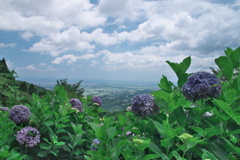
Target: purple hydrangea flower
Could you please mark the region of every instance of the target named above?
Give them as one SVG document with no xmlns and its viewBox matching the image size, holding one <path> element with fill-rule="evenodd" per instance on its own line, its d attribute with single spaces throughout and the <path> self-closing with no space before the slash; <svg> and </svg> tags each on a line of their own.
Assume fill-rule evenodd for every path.
<svg viewBox="0 0 240 160">
<path fill-rule="evenodd" d="M 91 145 L 91 150 L 93 150 L 97 151 L 98 149 L 96 148 L 98 148 L 100 143 L 102 142 L 97 139 L 94 139 Z"/>
<path fill-rule="evenodd" d="M 22 122 L 28 122 L 29 120 L 29 116 L 32 115 L 32 114 L 29 109 L 28 107 L 21 105 L 15 105 L 17 106 L 13 106 L 13 107 L 10 111 L 9 115 L 10 119 L 14 121 L 17 125 L 18 124 Z"/>
<path fill-rule="evenodd" d="M 82 104 L 80 100 L 75 98 L 71 99 L 70 99 L 69 103 L 73 106 L 72 107 L 77 109 L 81 111 L 82 111 Z"/>
<path fill-rule="evenodd" d="M 7 107 L 0 107 L 0 110 L 3 111 L 9 112 L 9 108 Z"/>
<path fill-rule="evenodd" d="M 207 98 L 209 97 L 214 98 L 218 97 L 221 93 L 221 87 L 220 80 L 213 74 L 206 72 L 198 72 L 194 74 L 190 76 L 189 75 L 187 82 L 183 85 L 182 92 L 186 99 L 192 101 L 194 101 Z"/>
<path fill-rule="evenodd" d="M 149 115 L 153 115 L 158 114 L 159 110 L 159 108 L 154 102 L 154 97 L 149 94 L 142 94 L 134 96 L 132 100 L 132 104 L 131 109 L 132 107 L 132 112 L 136 115 L 142 115 L 146 116 Z"/>
<path fill-rule="evenodd" d="M 37 129 L 30 126 L 28 126 L 24 128 L 17 132 L 17 134 L 16 138 L 18 142 L 22 145 L 22 144 L 26 144 L 24 145 L 29 148 L 32 147 L 37 146 L 38 143 L 40 143 L 40 134 L 38 130 Z"/>
<path fill-rule="evenodd" d="M 101 106 L 103 102 L 102 103 L 102 99 L 97 96 L 93 96 L 92 99 L 93 103 L 96 103 L 100 105 L 98 106 Z"/>
</svg>

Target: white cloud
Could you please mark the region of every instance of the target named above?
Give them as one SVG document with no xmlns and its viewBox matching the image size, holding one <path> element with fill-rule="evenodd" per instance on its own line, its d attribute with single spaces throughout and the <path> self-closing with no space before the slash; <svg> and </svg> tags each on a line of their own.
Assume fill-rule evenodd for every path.
<svg viewBox="0 0 240 160">
<path fill-rule="evenodd" d="M 34 66 L 32 65 L 28 65 L 30 66 L 26 66 L 25 69 L 28 70 L 32 70 L 33 71 L 38 69 Z"/>
<path fill-rule="evenodd" d="M 22 33 L 21 36 L 23 39 L 29 41 L 34 35 L 32 32 L 26 31 Z"/>
<path fill-rule="evenodd" d="M 45 69 L 47 69 L 47 71 L 58 71 L 58 69 L 53 68 L 55 67 L 49 66 Z"/>
<path fill-rule="evenodd" d="M 46 66 L 46 64 L 42 63 L 38 66 L 40 67 L 37 67 L 34 65 L 33 64 L 25 66 L 26 67 L 16 67 L 16 71 L 29 71 L 40 72 L 53 71 L 57 71 L 60 69 L 57 69 L 51 66 Z"/>
<path fill-rule="evenodd" d="M 67 61 L 68 66 L 69 65 L 77 61 L 80 57 L 72 54 L 66 54 L 68 55 L 63 55 L 65 56 L 55 58 L 52 62 L 54 64 L 59 64 L 63 62 L 63 61 Z"/>
<path fill-rule="evenodd" d="M 99 3 L 98 10 L 102 13 L 109 17 L 113 17 L 121 19 L 120 21 L 124 20 L 125 19 L 133 20 L 134 21 L 145 16 L 143 10 L 145 6 L 144 7 L 144 2 L 141 0 L 114 0 L 114 2 L 110 0 L 100 0 Z"/>
<path fill-rule="evenodd" d="M 16 47 L 16 44 L 14 43 L 6 43 L 8 44 L 4 43 L 0 43 L 0 48 L 12 47 L 10 48 Z"/>
<path fill-rule="evenodd" d="M 25 49 L 25 51 L 36 52 L 53 56 L 52 64 L 64 64 L 65 62 L 69 65 L 77 62 L 86 61 L 93 67 L 100 66 L 105 70 L 116 70 L 120 69 L 156 71 L 157 70 L 164 72 L 169 70 L 166 60 L 179 62 L 191 54 L 194 66 L 190 70 L 208 69 L 209 65 L 213 65 L 214 58 L 223 54 L 223 50 L 227 47 L 235 48 L 239 46 L 240 36 L 240 15 L 239 0 L 229 4 L 212 1 L 202 0 L 167 0 L 154 1 L 134 0 L 99 0 L 97 4 L 93 4 L 88 0 L 57 0 L 49 1 L 45 0 L 39 1 L 35 0 L 29 1 L 16 0 L 12 1 L 0 1 L 0 29 L 11 31 L 15 30 L 20 31 L 20 35 L 22 39 L 33 43 L 31 47 Z M 42 69 L 38 69 L 34 65 L 30 65 L 24 69 L 37 70 L 56 70 L 48 64 L 37 66 Z M 16 43 L 0 43 L 0 48 L 9 47 L 15 47 Z M 37 36 L 38 41 L 33 38 Z"/>
</svg>

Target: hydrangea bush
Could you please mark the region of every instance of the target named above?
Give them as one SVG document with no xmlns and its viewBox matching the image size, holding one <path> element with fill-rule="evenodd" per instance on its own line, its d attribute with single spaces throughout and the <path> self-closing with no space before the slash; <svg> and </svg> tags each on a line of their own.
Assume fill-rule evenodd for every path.
<svg viewBox="0 0 240 160">
<path fill-rule="evenodd" d="M 37 129 L 30 126 L 28 126 L 24 128 L 17 132 L 17 134 L 16 138 L 20 145 L 25 144 L 26 147 L 30 148 L 36 146 L 37 146 L 38 143 L 40 143 L 40 134 L 38 130 Z"/>
<path fill-rule="evenodd" d="M 189 100 L 192 101 L 194 101 L 209 98 L 215 98 L 219 96 L 221 92 L 221 86 L 220 81 L 216 76 L 216 75 L 206 72 L 197 72 L 188 77 L 187 82 L 183 85 L 182 90 L 183 95 Z"/>
<path fill-rule="evenodd" d="M 97 103 L 99 107 L 100 106 L 103 104 L 101 103 L 103 103 L 101 98 L 97 96 L 93 96 L 92 99 L 93 103 Z"/>
<path fill-rule="evenodd" d="M 9 115 L 10 119 L 14 121 L 17 125 L 18 124 L 22 122 L 28 122 L 29 120 L 29 116 L 32 114 L 29 108 L 25 106 L 21 105 L 16 105 L 15 107 L 14 105 L 10 111 Z"/>
<path fill-rule="evenodd" d="M 80 99 L 68 99 L 67 94 L 63 87 L 56 87 L 53 91 L 48 93 L 45 97 L 41 98 L 33 93 L 33 101 L 29 104 L 15 106 L 8 112 L 0 112 L 0 120 L 1 124 L 0 131 L 0 159 L 16 160 L 14 159 L 37 160 L 44 159 L 48 160 L 53 159 L 66 159 L 71 160 L 78 159 L 95 160 L 93 159 L 114 160 L 157 160 L 161 159 L 168 160 L 186 160 L 190 159 L 203 160 L 209 159 L 214 160 L 236 160 L 240 159 L 240 134 L 239 129 L 240 121 L 239 117 L 240 113 L 239 107 L 240 103 L 240 76 L 238 71 L 240 67 L 240 48 L 233 50 L 228 47 L 225 51 L 225 56 L 214 59 L 220 71 L 216 76 L 203 71 L 194 73 L 186 73 L 191 63 L 191 57 L 185 58 L 181 63 L 167 62 L 173 70 L 178 78 L 177 85 L 169 80 L 164 75 L 160 80 L 159 85 L 159 90 L 146 94 L 136 95 L 132 97 L 131 109 L 110 113 L 93 104 L 93 97 L 84 97 Z M 71 108 L 84 107 L 83 112 L 77 112 Z M 221 83 L 217 78 L 224 79 Z"/>
<path fill-rule="evenodd" d="M 159 107 L 155 104 L 154 99 L 154 97 L 149 94 L 142 94 L 134 96 L 132 100 L 132 104 L 131 108 L 132 112 L 136 115 L 141 115 L 145 116 L 158 114 L 159 110 Z"/>
<path fill-rule="evenodd" d="M 84 110 L 82 108 L 82 104 L 80 100 L 75 98 L 73 98 L 69 100 L 69 102 L 72 106 L 74 108 L 78 109 L 80 111 Z"/>
</svg>

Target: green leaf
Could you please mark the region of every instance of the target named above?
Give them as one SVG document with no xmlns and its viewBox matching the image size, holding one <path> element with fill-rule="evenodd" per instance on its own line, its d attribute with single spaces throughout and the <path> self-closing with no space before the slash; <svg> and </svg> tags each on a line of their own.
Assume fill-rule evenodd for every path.
<svg viewBox="0 0 240 160">
<path fill-rule="evenodd" d="M 165 133 L 166 135 L 165 130 L 163 126 L 163 125 L 156 121 L 153 121 L 154 124 L 158 132 L 161 136 L 165 137 Z"/>
<path fill-rule="evenodd" d="M 219 160 L 228 160 L 228 153 L 225 147 L 222 145 L 218 143 L 212 143 L 214 147 L 212 151 L 213 151 L 213 152 Z"/>
<path fill-rule="evenodd" d="M 47 150 L 51 149 L 52 146 L 45 143 L 40 143 L 39 145 L 41 149 L 43 149 Z"/>
<path fill-rule="evenodd" d="M 239 126 L 240 124 L 240 117 L 234 114 L 234 113 L 232 109 L 229 105 L 229 104 L 220 100 L 215 99 L 213 100 L 214 104 L 215 104 L 220 108 L 226 112 L 224 113 L 227 113 L 232 119 L 236 121 Z"/>
<path fill-rule="evenodd" d="M 179 64 L 177 63 L 173 63 L 169 61 L 166 61 L 174 71 L 178 78 L 178 86 L 181 87 L 182 87 L 182 86 L 187 80 L 188 75 L 189 74 L 185 73 L 190 66 L 191 64 L 191 58 L 190 56 L 186 58 Z"/>
<path fill-rule="evenodd" d="M 177 76 L 179 76 L 177 75 L 181 72 L 180 65 L 178 63 L 170 62 L 171 61 L 166 61 L 170 66 L 173 70 Z"/>
<path fill-rule="evenodd" d="M 126 123 L 126 117 L 121 114 L 119 114 L 118 117 L 118 121 L 121 127 L 123 127 Z"/>
<path fill-rule="evenodd" d="M 148 140 L 144 140 L 143 143 L 140 144 L 139 149 L 142 151 L 146 149 L 150 144 L 151 140 L 149 138 Z"/>
<path fill-rule="evenodd" d="M 93 129 L 96 133 L 97 129 L 98 131 L 100 127 L 98 124 L 94 123 L 88 123 Z"/>
<path fill-rule="evenodd" d="M 159 85 L 158 83 L 159 88 L 169 93 L 172 91 L 172 83 L 169 81 L 168 81 L 167 77 L 163 75 L 161 79 Z"/>
<path fill-rule="evenodd" d="M 150 142 L 149 148 L 155 153 L 159 155 L 163 154 L 162 153 L 161 149 L 155 144 L 152 142 Z"/>
<path fill-rule="evenodd" d="M 213 154 L 209 152 L 205 149 L 202 149 L 203 152 L 202 157 L 203 160 L 207 159 L 214 160 L 218 160 L 218 158 Z"/>
<path fill-rule="evenodd" d="M 42 151 L 38 152 L 37 156 L 40 157 L 46 157 L 47 156 L 47 152 L 45 151 Z"/>
<path fill-rule="evenodd" d="M 63 148 L 66 152 L 67 151 L 71 153 L 71 149 L 66 145 L 64 145 Z"/>
<path fill-rule="evenodd" d="M 143 158 L 143 160 L 150 160 L 155 159 L 161 157 L 160 155 L 156 154 L 147 154 L 149 155 L 145 155 Z"/>
<path fill-rule="evenodd" d="M 224 50 L 226 56 L 230 57 L 230 56 L 233 51 L 231 48 L 227 47 L 226 50 Z"/>
<path fill-rule="evenodd" d="M 46 122 L 42 123 L 48 127 L 54 125 L 54 122 L 50 120 L 48 121 L 44 121 Z"/>
<path fill-rule="evenodd" d="M 66 143 L 64 142 L 60 142 L 62 141 L 58 142 L 57 141 L 56 145 L 64 145 Z"/>
<path fill-rule="evenodd" d="M 104 126 L 101 126 L 95 133 L 98 140 L 102 142 L 105 142 L 107 138 L 107 135 L 106 130 Z"/>
<path fill-rule="evenodd" d="M 161 146 L 167 149 L 169 149 L 172 145 L 172 141 L 168 138 L 164 139 L 160 141 L 161 142 Z"/>
<path fill-rule="evenodd" d="M 109 140 L 111 140 L 114 136 L 116 132 L 116 128 L 115 127 L 111 127 L 107 129 L 108 139 Z"/>
<path fill-rule="evenodd" d="M 233 67 L 236 68 L 240 67 L 240 47 L 236 49 L 237 50 L 232 51 L 229 57 L 230 57 L 233 64 Z"/>
<path fill-rule="evenodd" d="M 235 89 L 231 89 L 229 90 L 225 92 L 224 91 L 224 96 L 227 102 L 230 103 L 235 102 L 236 93 Z"/>
<path fill-rule="evenodd" d="M 183 73 L 185 73 L 190 66 L 191 64 L 191 57 L 190 56 L 186 58 L 183 60 L 184 61 L 180 63 L 181 71 Z"/>
<path fill-rule="evenodd" d="M 54 151 L 50 151 L 50 153 L 51 153 L 55 156 L 57 157 L 57 153 Z"/>
<path fill-rule="evenodd" d="M 220 56 L 220 57 L 215 59 L 215 63 L 217 64 L 219 68 L 227 79 L 231 79 L 233 75 L 233 66 L 232 62 L 230 58 L 225 56 Z"/>
<path fill-rule="evenodd" d="M 234 152 L 239 154 L 240 152 L 240 148 L 234 145 L 229 141 L 226 139 L 222 137 L 222 139 L 224 139 L 228 146 L 228 148 L 230 148 L 234 151 L 236 151 Z"/>
</svg>

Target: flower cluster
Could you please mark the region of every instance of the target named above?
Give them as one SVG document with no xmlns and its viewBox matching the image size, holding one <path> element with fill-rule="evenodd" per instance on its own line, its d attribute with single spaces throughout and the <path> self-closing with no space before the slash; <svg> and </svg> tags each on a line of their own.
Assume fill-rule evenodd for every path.
<svg viewBox="0 0 240 160">
<path fill-rule="evenodd" d="M 40 143 L 40 134 L 38 130 L 37 129 L 30 126 L 28 126 L 24 128 L 17 132 L 17 134 L 16 138 L 18 142 L 22 145 L 22 144 L 26 144 L 24 145 L 29 148 L 32 147 L 37 146 L 38 143 Z"/>
<path fill-rule="evenodd" d="M 82 104 L 80 100 L 75 98 L 71 99 L 70 99 L 69 103 L 73 106 L 71 107 L 78 109 L 80 111 L 82 111 Z"/>
<path fill-rule="evenodd" d="M 17 106 L 13 106 L 13 107 L 10 111 L 9 115 L 10 119 L 14 121 L 17 125 L 18 124 L 22 122 L 28 122 L 29 120 L 29 116 L 32 115 L 32 114 L 29 109 L 28 107 L 21 105 L 15 105 Z"/>
<path fill-rule="evenodd" d="M 93 96 L 92 99 L 93 103 L 97 103 L 99 105 L 97 106 L 101 106 L 103 102 L 102 103 L 102 99 L 97 96 Z"/>
<path fill-rule="evenodd" d="M 190 76 L 189 75 L 187 82 L 183 85 L 182 92 L 186 99 L 191 100 L 189 101 L 194 101 L 202 99 L 209 98 L 207 97 L 215 98 L 219 96 L 221 92 L 221 88 L 220 81 L 215 75 L 207 72 L 198 72 L 194 74 Z"/>
<path fill-rule="evenodd" d="M 9 108 L 7 107 L 0 107 L 0 110 L 3 111 L 9 112 Z"/>
<path fill-rule="evenodd" d="M 144 115 L 142 116 L 153 115 L 158 114 L 159 110 L 159 108 L 154 102 L 154 97 L 149 94 L 142 94 L 134 96 L 132 100 L 132 104 L 131 108 L 133 113 L 136 115 Z"/>
<path fill-rule="evenodd" d="M 100 143 L 102 142 L 97 139 L 94 139 L 91 145 L 91 150 L 93 150 L 97 151 Z"/>
</svg>

